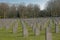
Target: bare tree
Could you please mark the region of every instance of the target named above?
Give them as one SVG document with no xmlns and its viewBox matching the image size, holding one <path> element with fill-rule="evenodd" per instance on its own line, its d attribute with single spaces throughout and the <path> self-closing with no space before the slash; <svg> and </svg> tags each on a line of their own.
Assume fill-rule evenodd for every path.
<svg viewBox="0 0 60 40">
<path fill-rule="evenodd" d="M 59 7 L 60 3 L 60 0 L 51 0 L 48 2 L 47 9 L 48 13 L 52 14 L 50 15 L 53 16 L 60 16 L 60 5 Z"/>
<path fill-rule="evenodd" d="M 27 7 L 27 16 L 29 17 L 33 17 L 34 13 L 33 15 L 33 4 L 28 4 Z"/>
<path fill-rule="evenodd" d="M 26 8 L 25 4 L 21 4 L 18 6 L 18 10 L 19 12 L 20 18 L 25 18 L 25 16 L 24 16 L 26 13 Z"/>
<path fill-rule="evenodd" d="M 40 12 L 40 8 L 36 3 L 34 6 L 34 17 L 38 17 L 40 13 L 38 12 Z"/>
<path fill-rule="evenodd" d="M 1 15 L 0 16 L 4 17 L 5 18 L 6 18 L 9 11 L 9 5 L 6 3 L 0 3 L 0 13 Z"/>
<path fill-rule="evenodd" d="M 10 18 L 16 18 L 17 14 L 16 10 L 16 6 L 14 4 L 10 7 L 9 11 L 10 11 L 8 15 Z"/>
<path fill-rule="evenodd" d="M 37 4 L 33 5 L 34 4 L 28 4 L 27 7 L 27 13 L 29 17 L 38 17 L 39 16 L 40 8 Z"/>
</svg>

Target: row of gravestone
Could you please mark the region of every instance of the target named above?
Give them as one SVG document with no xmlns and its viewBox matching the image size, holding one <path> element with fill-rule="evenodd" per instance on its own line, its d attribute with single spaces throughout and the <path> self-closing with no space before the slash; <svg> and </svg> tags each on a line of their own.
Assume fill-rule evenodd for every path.
<svg viewBox="0 0 60 40">
<path fill-rule="evenodd" d="M 46 32 L 45 40 L 52 40 L 52 33 L 49 31 L 51 30 L 50 27 L 47 27 L 45 32 Z M 26 29 L 26 25 L 25 25 L 23 20 L 21 20 L 23 28 L 23 33 L 25 37 L 28 36 L 28 30 Z M 40 34 L 40 32 L 38 28 L 36 26 L 36 22 L 34 22 L 33 31 L 34 32 L 36 36 Z"/>
<path fill-rule="evenodd" d="M 46 40 L 48 40 L 50 38 L 52 40 L 50 36 L 52 35 L 50 31 L 49 30 L 51 26 L 50 24 L 52 23 L 52 20 L 54 20 L 56 26 L 55 27 L 55 32 L 58 33 L 59 31 L 58 25 L 60 21 L 59 22 L 60 19 L 58 18 L 50 19 L 52 18 L 43 18 L 39 19 L 0 19 L 0 27 L 6 27 L 6 31 L 7 30 L 11 27 L 12 24 L 13 26 L 13 33 L 16 33 L 17 32 L 18 24 L 18 20 L 20 20 L 22 24 L 23 35 L 26 37 L 27 35 L 28 37 L 28 31 L 25 24 L 26 22 L 28 25 L 32 27 L 32 31 L 36 34 L 34 35 L 39 35 L 40 34 L 40 30 L 44 28 L 44 24 L 48 23 L 49 21 L 49 24 L 47 28 L 46 29 Z M 38 24 L 38 28 L 37 26 Z M 32 25 L 33 26 L 31 26 L 31 25 Z"/>
<path fill-rule="evenodd" d="M 6 30 L 6 31 L 10 29 L 12 26 L 13 30 L 13 33 L 16 33 L 17 32 L 18 24 L 18 19 L 0 19 L 0 29 L 4 27 Z"/>
<path fill-rule="evenodd" d="M 51 27 L 53 21 L 55 25 L 55 30 L 56 28 L 55 32 L 58 33 L 59 31 L 59 30 L 60 18 L 41 18 L 39 19 L 32 19 L 34 20 L 31 19 L 27 20 L 29 19 L 24 19 L 24 20 L 29 26 L 33 27 L 33 26 L 36 21 L 36 24 L 40 27 L 37 27 L 41 29 L 45 28 L 45 24 L 49 24 L 51 28 L 52 26 Z M 50 21 L 50 23 L 47 22 Z"/>
<path fill-rule="evenodd" d="M 48 18 L 46 19 L 46 18 L 44 19 L 44 18 L 40 20 L 40 19 L 36 20 L 33 19 L 33 20 L 31 19 L 32 21 L 30 21 L 30 19 L 28 20 L 27 18 L 26 20 L 24 19 L 25 22 L 27 22 L 27 24 L 29 24 L 29 26 L 30 26 L 34 29 L 33 27 L 33 25 L 36 26 L 36 24 L 37 24 L 39 27 L 36 27 L 41 29 L 43 29 L 45 25 L 44 24 L 47 23 L 48 20 Z M 9 29 L 12 24 L 15 24 L 15 27 L 13 29 L 16 29 L 18 25 L 18 24 L 17 22 L 16 19 L 0 19 L 0 28 L 4 26 L 6 27 L 6 29 Z M 59 31 L 57 29 L 58 29 L 59 19 L 56 19 L 54 20 L 55 21 L 55 24 L 56 26 L 55 26 L 55 29 L 56 29 L 55 31 L 56 31 L 56 33 Z M 16 23 L 13 23 L 16 22 Z M 51 20 L 49 19 L 51 21 Z M 44 20 L 43 19 L 44 19 Z M 29 22 L 30 21 L 30 22 Z M 36 22 L 36 23 L 35 22 Z M 14 31 L 15 31 L 15 30 Z"/>
<path fill-rule="evenodd" d="M 52 34 L 50 30 L 51 30 L 50 27 L 47 27 L 45 31 L 45 36 L 46 34 L 45 39 L 46 40 L 52 40 Z M 25 25 L 23 20 L 21 20 L 22 25 L 23 29 L 23 33 L 24 37 L 27 37 L 28 35 L 28 30 L 26 29 L 26 25 Z M 36 23 L 34 23 L 34 27 L 33 32 L 34 32 L 36 36 L 40 34 L 40 32 L 38 28 L 36 27 Z"/>
<path fill-rule="evenodd" d="M 59 31 L 58 23 L 59 25 L 60 23 L 60 18 L 48 18 L 43 20 L 39 21 L 41 20 L 37 21 L 33 19 L 33 20 L 24 19 L 24 20 L 28 25 L 32 27 L 34 32 L 35 32 L 35 35 L 39 35 L 40 33 L 38 26 L 37 28 L 36 25 L 37 24 L 41 22 L 42 27 L 45 28 L 43 26 L 45 23 L 49 22 L 48 25 L 48 27 L 46 29 L 46 33 L 45 40 L 52 40 L 52 33 L 50 31 L 52 26 L 51 25 L 53 21 L 55 25 L 55 32 L 58 33 Z M 28 31 L 27 33 L 27 30 L 25 35 L 27 35 Z M 39 24 L 40 30 L 41 28 Z M 42 24 L 43 24 L 43 25 L 42 25 Z"/>
</svg>

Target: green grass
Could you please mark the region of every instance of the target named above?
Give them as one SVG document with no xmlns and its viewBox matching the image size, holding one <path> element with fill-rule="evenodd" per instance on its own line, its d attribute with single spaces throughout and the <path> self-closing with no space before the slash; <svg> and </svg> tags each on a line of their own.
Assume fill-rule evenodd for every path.
<svg viewBox="0 0 60 40">
<path fill-rule="evenodd" d="M 31 27 L 30 27 L 26 24 L 29 34 L 29 36 L 27 37 L 23 37 L 22 34 L 22 26 L 20 21 L 18 21 L 18 26 L 17 33 L 14 34 L 12 31 L 12 26 L 7 32 L 6 29 L 4 27 L 0 29 L 0 40 L 45 40 L 45 29 L 41 31 L 40 30 L 40 35 L 36 36 L 34 36 L 34 34 Z M 55 30 L 54 23 L 52 23 L 52 30 L 51 28 L 52 35 L 52 39 L 55 40 L 60 40 L 60 31 L 59 33 L 55 33 Z M 47 24 L 46 25 L 47 27 Z M 60 28 L 60 25 L 59 26 Z"/>
</svg>

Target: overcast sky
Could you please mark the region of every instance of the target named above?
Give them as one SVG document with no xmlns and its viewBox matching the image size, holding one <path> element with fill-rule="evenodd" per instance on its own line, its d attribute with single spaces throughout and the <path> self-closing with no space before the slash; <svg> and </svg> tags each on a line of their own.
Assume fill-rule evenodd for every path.
<svg viewBox="0 0 60 40">
<path fill-rule="evenodd" d="M 36 4 L 40 5 L 40 9 L 43 10 L 44 9 L 46 5 L 44 4 L 46 4 L 48 0 L 0 0 L 0 2 L 4 2 L 14 4 L 18 4 L 23 2 L 27 4 L 32 3 L 32 4 Z"/>
</svg>

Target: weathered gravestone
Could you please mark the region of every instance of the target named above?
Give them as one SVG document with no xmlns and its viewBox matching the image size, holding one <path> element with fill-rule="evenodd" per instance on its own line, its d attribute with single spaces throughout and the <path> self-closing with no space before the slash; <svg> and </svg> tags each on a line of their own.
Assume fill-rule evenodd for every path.
<svg viewBox="0 0 60 40">
<path fill-rule="evenodd" d="M 48 21 L 48 27 L 50 31 L 52 27 L 52 20 L 51 17 Z"/>
<path fill-rule="evenodd" d="M 36 36 L 40 34 L 40 31 L 38 27 L 37 28 L 37 23 L 35 22 L 33 27 L 33 31 Z"/>
<path fill-rule="evenodd" d="M 25 22 L 31 27 L 33 27 L 33 22 L 34 24 L 33 19 L 30 20 L 26 20 Z"/>
<path fill-rule="evenodd" d="M 3 26 L 3 19 L 0 19 L 0 28 L 4 27 Z"/>
<path fill-rule="evenodd" d="M 13 26 L 13 33 L 17 33 L 18 25 L 18 21 L 16 19 Z"/>
<path fill-rule="evenodd" d="M 55 33 L 58 33 L 59 31 L 59 27 L 57 23 L 55 23 Z"/>
<path fill-rule="evenodd" d="M 26 37 L 28 36 L 28 31 L 26 27 L 26 26 L 22 20 L 21 19 L 22 26 L 23 36 Z"/>
<path fill-rule="evenodd" d="M 52 34 L 49 29 L 49 27 L 47 27 L 45 31 L 45 40 L 52 40 Z"/>
<path fill-rule="evenodd" d="M 4 22 L 5 25 L 4 25 L 7 31 L 11 26 L 11 19 L 5 19 Z"/>
<path fill-rule="evenodd" d="M 1 19 L 1 26 L 3 29 L 4 25 L 4 19 Z"/>
<path fill-rule="evenodd" d="M 58 33 L 59 31 L 59 19 L 54 18 L 56 19 L 54 20 L 55 26 L 55 33 Z"/>
<path fill-rule="evenodd" d="M 43 30 L 45 28 L 48 21 L 48 19 L 46 18 L 41 18 L 40 21 L 40 30 Z"/>
</svg>

